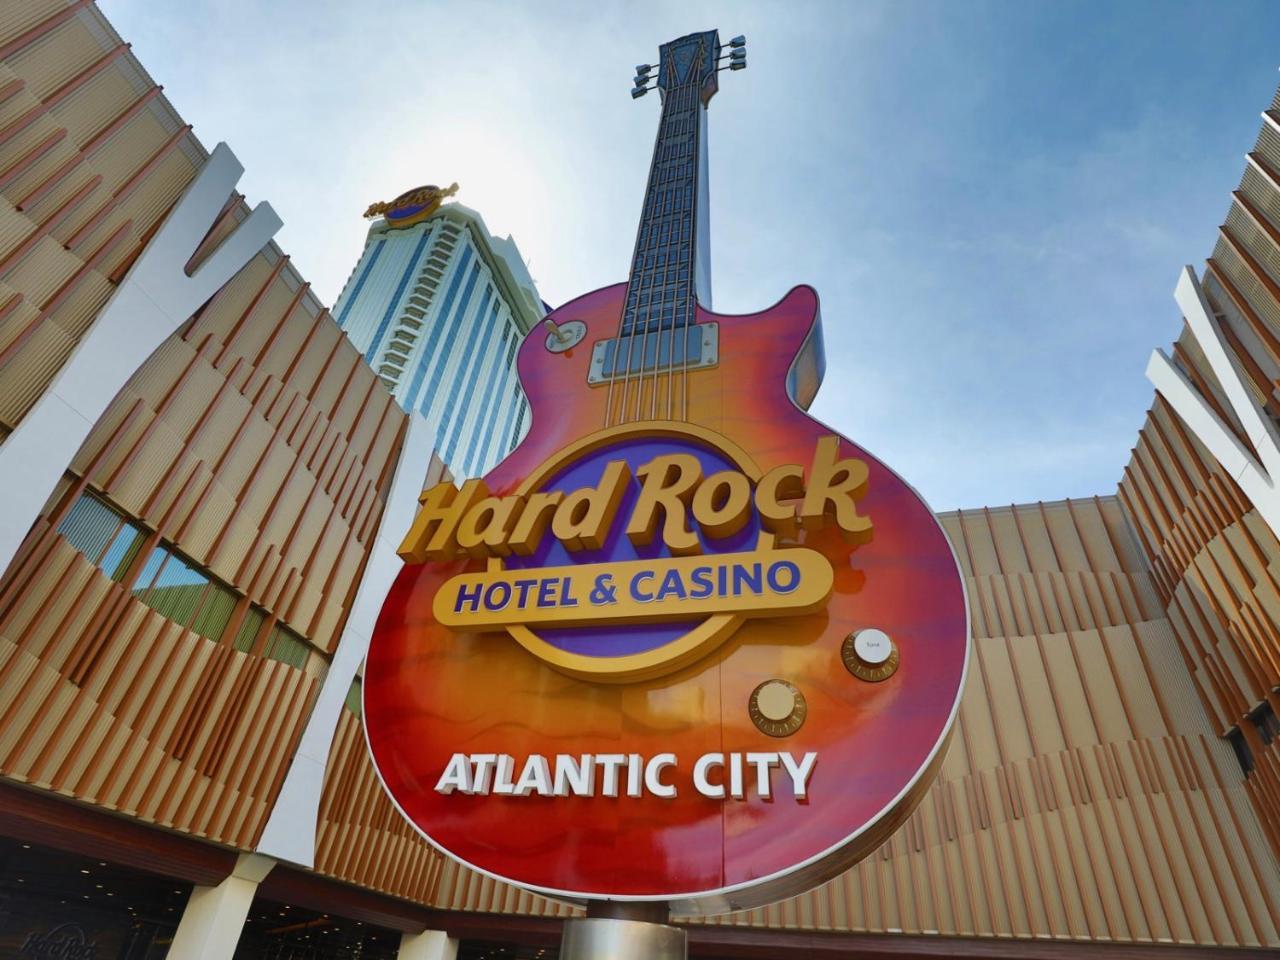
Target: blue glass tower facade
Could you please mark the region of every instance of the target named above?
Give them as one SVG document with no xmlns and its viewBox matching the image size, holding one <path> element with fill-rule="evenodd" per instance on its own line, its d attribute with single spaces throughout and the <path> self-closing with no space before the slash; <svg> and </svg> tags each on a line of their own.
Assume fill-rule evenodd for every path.
<svg viewBox="0 0 1280 960">
<path fill-rule="evenodd" d="M 332 310 L 340 326 L 404 408 L 420 410 L 435 429 L 437 450 L 456 479 L 482 475 L 514 448 L 528 427 L 528 405 L 514 372 L 516 346 L 546 311 L 513 240 L 492 237 L 478 214 L 455 202 L 441 207 L 425 220 L 401 228 L 377 219 L 369 230 L 364 251 Z"/>
</svg>

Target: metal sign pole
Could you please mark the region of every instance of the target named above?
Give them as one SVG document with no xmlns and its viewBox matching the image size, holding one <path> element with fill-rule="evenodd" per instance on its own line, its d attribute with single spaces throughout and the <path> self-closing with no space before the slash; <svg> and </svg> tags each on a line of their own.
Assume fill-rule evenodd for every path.
<svg viewBox="0 0 1280 960">
<path fill-rule="evenodd" d="M 565 921 L 559 960 L 687 960 L 687 941 L 684 929 L 668 924 L 669 912 L 665 903 L 594 901 L 589 904 L 587 917 Z"/>
</svg>

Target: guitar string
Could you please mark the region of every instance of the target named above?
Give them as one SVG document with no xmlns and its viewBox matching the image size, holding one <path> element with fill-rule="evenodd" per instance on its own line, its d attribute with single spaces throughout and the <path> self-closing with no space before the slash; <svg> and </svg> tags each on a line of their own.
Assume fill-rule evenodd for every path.
<svg viewBox="0 0 1280 960">
<path fill-rule="evenodd" d="M 694 338 L 700 337 L 695 327 L 698 320 L 698 301 L 696 297 L 696 276 L 694 272 L 698 263 L 698 194 L 701 151 L 701 116 L 698 112 L 698 103 L 695 99 L 690 135 L 690 149 L 685 158 L 686 182 L 689 186 L 689 213 L 690 219 L 688 265 L 685 274 L 685 324 L 681 330 L 682 344 L 680 354 L 680 420 L 689 421 L 689 340 L 690 328 L 694 328 Z M 672 355 L 672 367 L 675 367 L 675 355 Z M 675 380 L 675 369 L 671 377 Z"/>
<path fill-rule="evenodd" d="M 689 232 L 689 248 L 683 280 L 681 339 L 681 420 L 687 420 L 688 352 L 690 325 L 696 321 L 696 306 L 690 304 L 690 296 L 696 297 L 689 288 L 691 279 L 696 280 L 692 272 L 696 267 L 696 244 L 697 210 L 696 206 L 698 171 L 692 160 L 700 151 L 700 118 L 697 108 L 697 96 L 695 92 L 688 143 L 692 146 L 681 161 L 681 169 L 685 171 L 685 185 L 688 191 L 681 199 L 688 202 L 686 216 L 691 224 Z M 670 352 L 671 371 L 668 382 L 668 419 L 674 419 L 673 398 L 675 383 L 675 336 L 673 331 Z"/>
<path fill-rule="evenodd" d="M 634 328 L 639 312 L 639 301 L 642 290 L 644 259 L 651 247 L 653 232 L 651 228 L 648 206 L 656 171 L 652 164 L 637 234 L 636 248 L 621 320 L 619 336 L 615 339 L 606 400 L 605 427 L 612 426 L 612 401 L 620 370 L 622 383 L 618 399 L 619 424 L 626 423 L 626 410 L 632 354 L 635 336 Z M 622 338 L 627 340 L 625 363 L 619 363 L 622 352 Z M 655 148 L 661 141 L 662 119 L 661 114 Z"/>
<path fill-rule="evenodd" d="M 682 207 L 679 195 L 669 196 L 670 224 L 675 235 L 673 240 L 669 241 L 664 265 L 662 310 L 655 348 L 655 371 L 651 404 L 651 419 L 657 419 L 658 374 L 663 322 L 669 319 L 667 360 L 664 371 L 666 390 L 667 419 L 672 420 L 672 395 L 674 388 L 674 348 L 676 327 L 683 329 L 687 319 L 687 266 L 677 254 L 684 239 L 684 228 L 688 220 L 688 211 Z M 679 137 L 682 144 L 694 136 L 694 125 L 691 119 L 691 107 L 696 114 L 695 84 L 689 82 L 680 93 Z M 669 177 L 669 181 L 679 182 L 680 178 L 678 173 Z M 700 65 L 700 58 L 692 65 L 695 71 Z M 683 173 L 683 167 L 676 163 L 675 170 Z M 670 318 L 666 317 L 669 304 Z M 680 266 L 686 266 L 686 270 L 681 271 Z"/>
<path fill-rule="evenodd" d="M 696 106 L 697 92 L 693 83 L 685 83 L 672 99 L 660 122 L 660 142 L 656 153 L 650 193 L 641 225 L 642 243 L 637 243 L 635 291 L 629 289 L 623 312 L 622 333 L 627 340 L 626 359 L 620 364 L 621 345 L 616 342 L 606 395 L 605 426 L 612 425 L 616 383 L 621 379 L 618 401 L 619 424 L 627 422 L 631 381 L 636 381 L 635 419 L 642 419 L 648 348 L 651 341 L 654 348 L 650 392 L 650 419 L 657 418 L 657 396 L 661 377 L 665 371 L 667 419 L 674 419 L 675 360 L 675 336 L 678 327 L 685 338 L 681 358 L 681 419 L 688 420 L 688 317 L 691 293 L 689 272 L 697 255 L 690 216 L 696 219 L 697 175 L 693 162 L 700 138 Z M 674 197 L 669 205 L 659 204 L 659 194 L 682 175 L 693 178 L 687 208 Z M 670 155 L 677 150 L 669 141 L 677 131 L 693 149 L 681 150 L 675 163 Z M 657 272 L 644 266 L 647 258 L 660 256 L 661 282 L 653 283 Z M 660 293 L 656 300 L 658 328 L 650 332 L 648 314 L 655 302 L 655 285 Z M 686 223 L 690 226 L 687 257 L 671 256 L 680 249 Z M 661 362 L 661 337 L 665 327 L 669 336 L 666 371 Z M 631 372 L 636 339 L 641 340 L 638 372 Z M 659 243 L 660 230 L 657 220 L 665 218 L 666 244 Z M 678 265 L 687 267 L 684 277 L 671 277 Z M 670 303 L 671 317 L 664 317 L 665 304 Z"/>
<path fill-rule="evenodd" d="M 650 342 L 654 347 L 653 382 L 651 386 L 651 405 L 656 395 L 656 383 L 662 322 L 661 290 L 666 281 L 667 261 L 664 248 L 669 246 L 669 225 L 662 200 L 669 181 L 669 169 L 662 165 L 662 149 L 668 145 L 677 127 L 682 95 L 682 89 L 673 88 L 668 99 L 661 127 L 661 146 L 655 158 L 655 171 L 651 213 L 655 239 L 655 269 L 648 276 L 648 288 L 644 291 L 646 310 L 641 336 L 642 340 L 640 367 L 637 377 L 636 420 L 643 419 L 644 391 Z M 649 330 L 656 312 L 657 331 Z"/>
<path fill-rule="evenodd" d="M 666 168 L 661 178 L 661 188 L 655 196 L 655 211 L 662 224 L 659 234 L 667 239 L 663 245 L 661 269 L 650 293 L 651 317 L 656 313 L 657 329 L 651 332 L 646 322 L 644 359 L 647 359 L 649 341 L 653 342 L 653 367 L 650 388 L 649 420 L 655 420 L 661 351 L 661 341 L 665 312 L 664 299 L 670 271 L 669 262 L 671 217 L 666 202 L 670 188 L 670 169 Z M 679 119 L 683 106 L 684 92 L 682 88 L 672 94 L 672 117 L 665 131 L 668 143 L 680 130 Z M 645 371 L 642 362 L 641 381 L 637 407 L 637 420 L 643 416 L 643 379 Z"/>
<path fill-rule="evenodd" d="M 633 259 L 632 276 L 629 280 L 620 326 L 619 337 L 615 339 L 606 405 L 605 427 L 612 426 L 612 413 L 611 408 L 615 385 L 621 369 L 622 385 L 619 398 L 619 424 L 626 422 L 626 401 L 633 342 L 633 330 L 635 319 L 638 314 L 638 305 L 643 273 L 643 261 L 651 240 L 651 231 L 647 228 L 648 214 L 647 209 L 649 192 L 647 188 L 645 201 L 642 205 L 641 220 L 637 233 L 636 252 Z M 625 366 L 620 361 L 622 350 L 622 338 L 627 340 L 627 351 Z M 651 187 L 654 173 L 651 169 L 649 183 Z M 659 135 L 661 131 L 661 117 L 659 123 Z M 636 284 L 634 291 L 631 284 Z"/>
<path fill-rule="evenodd" d="M 637 401 L 637 419 L 644 418 L 643 404 L 644 362 L 648 360 L 649 344 L 653 344 L 653 360 L 649 402 L 649 420 L 656 419 L 657 396 L 661 365 L 661 348 L 662 334 L 665 323 L 665 292 L 670 281 L 671 212 L 668 203 L 672 179 L 670 167 L 665 166 L 660 178 L 661 189 L 655 194 L 655 213 L 660 221 L 659 236 L 664 238 L 660 251 L 661 265 L 649 290 L 650 320 L 646 323 L 645 342 Z M 664 125 L 664 139 L 668 146 L 680 130 L 680 119 L 683 109 L 684 87 L 673 91 L 670 117 Z M 656 329 L 650 330 L 652 318 L 656 316 Z"/>
<path fill-rule="evenodd" d="M 668 252 L 671 247 L 671 222 L 663 200 L 671 181 L 671 170 L 663 167 L 660 153 L 655 169 L 652 216 L 658 225 L 654 232 L 659 237 L 657 256 L 663 257 L 660 269 L 649 275 L 649 287 L 645 290 L 644 345 L 640 352 L 640 369 L 636 375 L 636 420 L 644 420 L 645 365 L 649 363 L 649 344 L 651 339 L 654 344 L 652 382 L 649 386 L 649 420 L 657 419 L 658 383 L 660 352 L 662 348 L 662 292 L 667 283 L 669 264 Z M 672 135 L 678 128 L 684 90 L 672 91 L 671 100 L 662 122 L 663 146 L 669 145 Z M 652 330 L 655 310 L 657 311 L 658 331 Z"/>
<path fill-rule="evenodd" d="M 676 387 L 675 360 L 677 330 L 684 343 L 682 358 L 687 352 L 688 328 L 690 321 L 690 260 L 685 256 L 681 273 L 676 282 L 677 288 L 675 300 L 679 303 L 678 323 L 674 322 L 669 340 L 667 385 L 668 419 L 674 419 L 674 392 Z M 679 168 L 685 176 L 678 202 L 682 211 L 680 244 L 688 243 L 691 250 L 695 231 L 692 208 L 686 202 L 693 192 L 688 178 L 694 169 L 687 164 L 687 157 L 682 159 Z M 685 142 L 696 149 L 698 120 L 698 89 L 692 84 L 688 90 L 685 117 L 687 138 Z M 688 226 L 688 241 L 685 240 L 685 230 Z M 700 69 L 702 52 L 697 62 Z M 682 248 L 677 246 L 677 252 Z"/>
<path fill-rule="evenodd" d="M 655 235 L 652 207 L 659 175 L 656 159 L 657 150 L 662 141 L 662 136 L 669 105 L 665 102 L 660 116 L 657 141 L 655 145 L 655 161 L 651 167 L 642 214 L 641 234 L 644 238 L 643 248 L 638 242 L 636 262 L 633 266 L 633 273 L 639 273 L 631 279 L 635 285 L 634 299 L 630 285 L 628 289 L 628 307 L 624 308 L 623 333 L 627 340 L 625 364 L 622 371 L 622 384 L 619 423 L 626 423 L 632 377 L 631 368 L 636 339 L 644 339 L 644 334 L 637 331 L 642 313 L 642 301 L 647 307 L 647 300 L 645 296 L 646 272 L 643 265 L 644 259 L 652 249 Z M 615 374 L 618 368 L 617 354 L 621 353 L 621 343 L 615 346 Z M 640 361 L 643 365 L 644 346 L 642 341 Z"/>
<path fill-rule="evenodd" d="M 665 374 L 666 394 L 666 419 L 672 420 L 672 397 L 674 388 L 675 334 L 677 326 L 682 326 L 683 316 L 677 317 L 677 312 L 683 313 L 684 309 L 681 294 L 687 295 L 687 290 L 680 289 L 685 279 L 678 274 L 667 282 L 673 283 L 675 289 L 671 291 L 671 323 L 668 338 L 668 350 Z M 685 184 L 679 183 L 679 177 L 673 177 L 677 182 L 671 204 L 672 217 L 679 230 L 679 234 L 672 248 L 677 251 L 683 237 L 685 216 L 681 206 L 682 195 Z M 690 132 L 686 128 L 690 119 L 688 115 L 690 94 L 693 88 L 691 84 L 682 93 L 682 138 Z M 654 395 L 655 419 L 656 415 L 657 381 L 655 376 Z M 695 60 L 694 69 L 700 66 L 700 60 Z M 682 169 L 677 165 L 676 170 Z"/>
</svg>

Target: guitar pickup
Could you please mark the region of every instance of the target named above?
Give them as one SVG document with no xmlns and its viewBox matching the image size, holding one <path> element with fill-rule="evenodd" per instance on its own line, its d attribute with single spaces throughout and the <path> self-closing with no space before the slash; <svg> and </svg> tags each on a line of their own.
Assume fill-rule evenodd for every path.
<svg viewBox="0 0 1280 960">
<path fill-rule="evenodd" d="M 718 362 L 718 322 L 692 324 L 682 328 L 631 334 L 594 342 L 588 376 L 588 385 L 606 384 L 616 379 L 659 373 L 704 369 L 716 366 Z"/>
</svg>

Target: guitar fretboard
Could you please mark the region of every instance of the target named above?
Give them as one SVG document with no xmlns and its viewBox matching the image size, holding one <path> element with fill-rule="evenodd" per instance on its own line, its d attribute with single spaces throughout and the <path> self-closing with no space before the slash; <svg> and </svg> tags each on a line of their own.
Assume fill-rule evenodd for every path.
<svg viewBox="0 0 1280 960">
<path fill-rule="evenodd" d="M 632 263 L 621 328 L 622 336 L 682 328 L 693 323 L 696 303 L 696 229 L 701 138 L 701 102 L 697 84 L 690 82 L 668 89 L 663 105 Z"/>
</svg>

